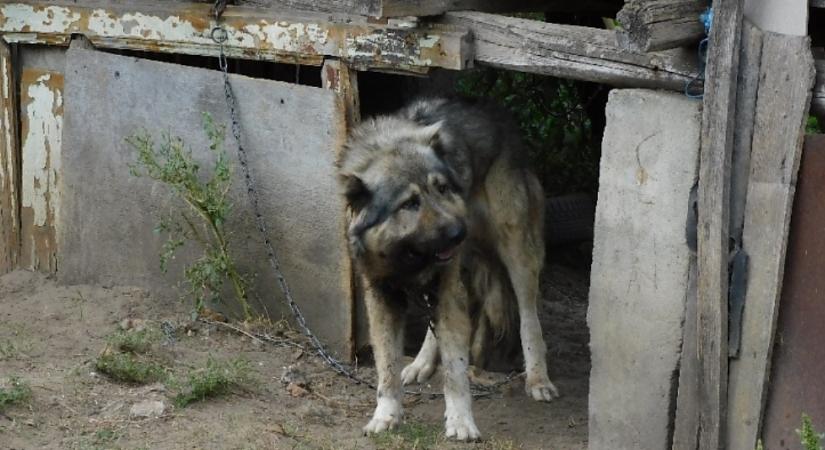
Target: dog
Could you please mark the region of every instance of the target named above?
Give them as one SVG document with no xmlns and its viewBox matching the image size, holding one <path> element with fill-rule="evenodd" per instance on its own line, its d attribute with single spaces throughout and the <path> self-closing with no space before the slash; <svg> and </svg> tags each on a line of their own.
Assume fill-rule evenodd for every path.
<svg viewBox="0 0 825 450">
<path fill-rule="evenodd" d="M 349 212 L 347 234 L 349 249 L 364 287 L 369 326 L 378 379 L 376 410 L 363 432 L 376 433 L 395 427 L 402 419 L 403 384 L 425 381 L 434 371 L 440 358 L 444 373 L 445 419 L 446 437 L 475 441 L 481 437 L 472 413 L 472 399 L 467 372 L 471 359 L 476 366 L 493 344 L 518 327 L 525 366 L 527 394 L 537 401 L 550 401 L 560 394 L 547 375 L 546 348 L 537 314 L 540 274 L 544 259 L 543 221 L 544 197 L 540 183 L 527 167 L 526 149 L 514 120 L 503 109 L 483 100 L 434 98 L 417 100 L 394 114 L 368 119 L 353 129 L 336 163 L 339 180 Z M 405 314 L 411 304 L 423 305 L 431 315 L 431 326 L 414 361 L 401 370 Z"/>
</svg>

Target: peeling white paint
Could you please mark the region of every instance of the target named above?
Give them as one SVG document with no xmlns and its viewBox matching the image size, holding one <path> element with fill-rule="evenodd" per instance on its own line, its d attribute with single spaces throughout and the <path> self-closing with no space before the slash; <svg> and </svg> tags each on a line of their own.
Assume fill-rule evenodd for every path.
<svg viewBox="0 0 825 450">
<path fill-rule="evenodd" d="M 22 206 L 33 209 L 33 226 L 45 226 L 50 211 L 55 218 L 57 211 L 57 175 L 60 169 L 60 153 L 62 142 L 62 131 L 63 117 L 53 113 L 63 105 L 62 92 L 47 85 L 52 75 L 43 73 L 26 90 L 30 101 L 24 111 L 27 122 L 27 133 L 22 142 L 22 171 L 21 182 Z"/>
<path fill-rule="evenodd" d="M 434 57 L 442 67 L 459 68 L 464 62 L 463 55 L 440 55 L 438 46 L 445 46 L 444 36 L 434 33 L 418 33 L 376 26 L 333 24 L 315 20 L 300 22 L 248 18 L 244 20 L 230 20 L 227 25 L 228 39 L 226 49 L 229 54 L 261 55 L 283 52 L 306 56 L 335 56 L 352 59 L 355 64 L 374 66 L 432 66 Z M 44 39 L 64 42 L 71 33 L 83 33 L 96 44 L 117 48 L 148 47 L 155 45 L 166 47 L 164 51 L 189 52 L 195 54 L 210 54 L 217 50 L 217 45 L 210 36 L 214 21 L 208 23 L 191 20 L 181 14 L 124 12 L 111 9 L 55 6 L 35 7 L 20 3 L 0 5 L 0 31 L 10 38 L 28 42 L 40 42 Z M 422 56 L 422 50 L 428 51 L 430 58 Z"/>
<path fill-rule="evenodd" d="M 127 13 L 117 17 L 104 9 L 96 9 L 89 15 L 88 26 L 89 30 L 102 37 L 134 38 L 171 41 L 184 41 L 202 43 L 212 42 L 210 38 L 199 31 L 190 22 L 175 16 L 169 16 L 165 18 L 139 13 Z"/>
<path fill-rule="evenodd" d="M 0 7 L 0 11 L 5 19 L 4 30 L 9 31 L 27 31 L 26 27 L 34 28 L 36 25 L 36 31 L 41 32 L 64 32 L 81 19 L 81 14 L 66 7 L 52 6 L 40 7 L 36 8 L 30 5 L 20 4 L 8 4 Z"/>
</svg>

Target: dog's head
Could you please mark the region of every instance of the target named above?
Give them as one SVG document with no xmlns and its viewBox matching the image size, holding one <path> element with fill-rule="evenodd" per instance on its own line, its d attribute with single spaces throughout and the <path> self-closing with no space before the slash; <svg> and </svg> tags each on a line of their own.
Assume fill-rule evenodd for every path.
<svg viewBox="0 0 825 450">
<path fill-rule="evenodd" d="M 426 126 L 402 119 L 386 117 L 366 122 L 354 130 L 338 162 L 339 177 L 351 215 L 348 236 L 353 255 L 371 278 L 426 282 L 444 265 L 457 256 L 459 248 L 467 234 L 466 208 L 463 193 L 454 173 L 441 157 L 440 150 L 443 140 L 441 122 Z"/>
</svg>

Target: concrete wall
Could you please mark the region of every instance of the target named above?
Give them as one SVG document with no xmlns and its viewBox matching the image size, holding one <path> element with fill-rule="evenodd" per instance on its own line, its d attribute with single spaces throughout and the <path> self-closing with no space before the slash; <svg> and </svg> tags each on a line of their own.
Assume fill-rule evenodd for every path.
<svg viewBox="0 0 825 450">
<path fill-rule="evenodd" d="M 128 165 L 136 160 L 136 153 L 123 139 L 144 128 L 157 135 L 165 130 L 183 138 L 206 168 L 211 159 L 201 124 L 201 112 L 209 112 L 218 123 L 229 124 L 221 72 L 71 48 L 67 53 L 65 80 L 65 111 L 60 192 L 62 202 L 58 218 L 58 275 L 63 282 L 139 285 L 175 300 L 175 284 L 182 280 L 182 263 L 192 261 L 197 249 L 184 248 L 165 274 L 160 271 L 158 255 L 165 236 L 153 232 L 160 215 L 184 208 L 164 185 L 130 175 Z M 284 273 L 314 332 L 334 349 L 348 357 L 352 349 L 352 301 L 345 243 L 342 199 L 338 192 L 333 165 L 334 153 L 345 137 L 343 114 L 333 92 L 323 89 L 232 75 L 232 82 L 237 99 L 243 136 L 272 241 L 280 256 Z M 233 214 L 226 228 L 232 232 L 233 250 L 242 271 L 254 277 L 253 288 L 275 320 L 289 313 L 280 301 L 281 294 L 267 260 L 262 240 L 256 229 L 239 168 L 236 163 L 232 194 Z M 236 145 L 228 132 L 226 146 L 231 161 L 236 162 Z"/>
<path fill-rule="evenodd" d="M 591 332 L 592 367 L 589 400 L 589 448 L 594 449 L 668 449 L 673 427 L 670 411 L 675 408 L 676 388 L 691 257 L 686 238 L 690 192 L 697 178 L 700 137 L 701 103 L 679 94 L 642 90 L 613 90 L 609 98 L 600 169 L 600 181 L 596 217 L 588 319 Z"/>
</svg>

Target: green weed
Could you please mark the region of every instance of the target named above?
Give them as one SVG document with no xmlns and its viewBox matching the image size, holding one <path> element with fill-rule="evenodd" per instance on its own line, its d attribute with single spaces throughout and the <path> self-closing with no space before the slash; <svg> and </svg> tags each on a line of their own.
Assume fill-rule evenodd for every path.
<svg viewBox="0 0 825 450">
<path fill-rule="evenodd" d="M 6 386 L 0 386 L 0 413 L 4 412 L 8 407 L 21 404 L 29 401 L 32 396 L 32 391 L 29 385 L 18 377 L 13 376 L 9 378 Z"/>
<path fill-rule="evenodd" d="M 232 172 L 230 163 L 223 146 L 225 135 L 224 127 L 218 126 L 208 114 L 203 113 L 203 127 L 210 142 L 209 148 L 216 158 L 211 172 L 202 175 L 200 165 L 194 160 L 192 152 L 180 138 L 164 132 L 158 145 L 146 130 L 125 139 L 137 152 L 137 163 L 130 166 L 131 173 L 136 176 L 146 176 L 167 186 L 188 206 L 187 211 L 179 211 L 161 219 L 156 231 L 167 234 L 168 238 L 162 248 L 160 259 L 161 270 L 166 271 L 170 260 L 174 258 L 175 253 L 188 242 L 194 242 L 203 250 L 203 254 L 198 260 L 185 266 L 184 274 L 189 286 L 188 294 L 193 298 L 196 310 L 200 311 L 208 302 L 217 303 L 223 301 L 222 289 L 226 280 L 231 283 L 234 293 L 234 299 L 242 309 L 245 320 L 253 316 L 248 302 L 247 279 L 240 274 L 229 252 L 229 235 L 224 226 L 232 208 L 228 195 L 232 182 Z"/>
<path fill-rule="evenodd" d="M 111 335 L 107 340 L 108 344 L 113 348 L 121 352 L 136 354 L 144 354 L 149 352 L 154 344 L 160 340 L 160 334 L 158 330 L 152 327 L 139 330 L 134 330 L 118 331 Z"/>
<path fill-rule="evenodd" d="M 820 124 L 816 116 L 808 116 L 806 120 L 806 126 L 805 130 L 807 134 L 819 134 L 823 132 L 822 126 Z"/>
<path fill-rule="evenodd" d="M 241 388 L 247 385 L 252 381 L 250 373 L 251 369 L 247 361 L 240 359 L 224 362 L 217 361 L 210 356 L 205 367 L 190 372 L 186 382 L 178 388 L 180 392 L 175 396 L 174 403 L 179 408 L 183 408 L 194 402 L 202 401 L 206 399 L 226 395 L 236 388 Z"/>
<path fill-rule="evenodd" d="M 796 432 L 800 435 L 801 444 L 802 444 L 804 450 L 823 450 L 822 444 L 823 434 L 818 433 L 814 430 L 811 418 L 806 414 L 802 414 L 802 428 Z"/>
<path fill-rule="evenodd" d="M 162 366 L 139 355 L 128 353 L 115 352 L 107 349 L 97 358 L 95 366 L 98 371 L 108 376 L 116 381 L 128 383 L 141 384 L 145 384 L 162 380 L 165 376 L 165 372 Z"/>
<path fill-rule="evenodd" d="M 434 449 L 443 439 L 440 426 L 426 424 L 404 423 L 393 430 L 371 435 L 371 438 L 376 447 L 383 450 L 393 450 L 410 449 L 425 450 Z"/>
</svg>

